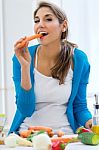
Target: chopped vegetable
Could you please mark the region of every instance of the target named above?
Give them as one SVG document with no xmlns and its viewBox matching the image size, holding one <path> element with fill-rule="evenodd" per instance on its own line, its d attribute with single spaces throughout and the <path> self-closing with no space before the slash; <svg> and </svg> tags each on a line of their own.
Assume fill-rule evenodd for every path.
<svg viewBox="0 0 99 150">
<path fill-rule="evenodd" d="M 48 133 L 52 132 L 52 128 L 44 126 L 31 126 L 30 125 L 29 130 L 39 131 L 42 130 Z"/>
<path fill-rule="evenodd" d="M 29 141 L 17 135 L 18 134 L 10 133 L 12 134 L 8 134 L 10 135 L 6 137 L 4 141 L 5 145 L 8 147 L 15 148 L 13 147 L 20 146 L 31 146 L 32 148 L 33 144 L 32 146 L 32 142 Z"/>
<path fill-rule="evenodd" d="M 23 130 L 25 131 L 20 131 L 19 134 L 21 137 L 26 138 L 31 135 L 32 131 L 30 130 Z"/>
<path fill-rule="evenodd" d="M 58 130 L 57 133 L 58 137 L 62 137 L 64 134 L 64 132 L 60 130 Z"/>
<path fill-rule="evenodd" d="M 41 133 L 43 134 L 39 134 L 35 136 L 33 136 L 32 140 L 34 149 L 37 150 L 51 150 L 52 146 L 51 140 L 49 136 L 45 133 Z"/>
<path fill-rule="evenodd" d="M 64 150 L 66 145 L 64 145 L 66 144 L 60 141 L 55 141 L 57 142 L 52 142 L 52 150 Z"/>
<path fill-rule="evenodd" d="M 52 137 L 51 140 L 53 142 L 57 142 L 57 141 L 65 143 L 78 142 L 79 141 L 78 138 L 74 137 Z"/>
<path fill-rule="evenodd" d="M 17 142 L 17 145 L 21 146 L 25 146 L 32 147 L 33 146 L 32 142 L 31 142 L 26 139 L 19 137 L 16 142 Z"/>
<path fill-rule="evenodd" d="M 91 132 L 93 131 L 82 126 L 80 127 L 76 130 L 77 135 L 78 134 L 80 134 L 84 132 Z"/>
<path fill-rule="evenodd" d="M 95 145 L 99 144 L 99 135 L 96 134 L 91 132 L 86 132 L 82 133 L 78 135 L 78 139 L 80 139 L 83 144 L 94 145 Z"/>
<path fill-rule="evenodd" d="M 33 135 L 34 136 L 41 134 L 46 132 L 42 130 L 39 131 L 33 134 L 30 134 L 27 138 L 27 140 L 32 142 Z"/>
</svg>

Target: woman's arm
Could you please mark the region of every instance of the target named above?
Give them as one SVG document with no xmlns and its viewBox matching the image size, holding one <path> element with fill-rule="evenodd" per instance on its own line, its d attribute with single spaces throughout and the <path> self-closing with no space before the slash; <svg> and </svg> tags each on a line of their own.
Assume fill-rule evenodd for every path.
<svg viewBox="0 0 99 150">
<path fill-rule="evenodd" d="M 14 48 L 15 54 L 20 64 L 21 68 L 21 88 L 22 86 L 25 90 L 29 90 L 31 87 L 30 71 L 30 67 L 31 59 L 30 53 L 29 53 L 28 49 L 27 45 L 28 47 L 28 42 L 26 41 L 26 37 L 24 38 L 22 38 L 15 43 Z M 20 44 L 23 43 L 24 43 L 24 45 Z M 20 46 L 22 45 L 22 47 Z"/>
<path fill-rule="evenodd" d="M 84 64 L 82 72 L 80 81 L 77 94 L 75 98 L 73 107 L 74 109 L 74 115 L 76 120 L 80 126 L 84 126 L 88 128 L 91 126 L 92 122 L 92 116 L 90 112 L 87 107 L 87 102 L 86 95 L 87 87 L 89 76 L 90 70 L 90 66 L 87 60 L 84 62 Z"/>
<path fill-rule="evenodd" d="M 17 107 L 19 110 L 23 115 L 24 116 L 31 116 L 35 108 L 35 99 L 34 92 L 31 82 L 30 71 L 31 57 L 26 44 L 25 51 L 22 49 L 18 49 L 18 46 L 20 42 L 18 41 L 15 45 L 14 49 L 15 51 L 15 56 L 13 58 L 13 78 L 15 87 L 16 97 L 16 101 Z"/>
</svg>

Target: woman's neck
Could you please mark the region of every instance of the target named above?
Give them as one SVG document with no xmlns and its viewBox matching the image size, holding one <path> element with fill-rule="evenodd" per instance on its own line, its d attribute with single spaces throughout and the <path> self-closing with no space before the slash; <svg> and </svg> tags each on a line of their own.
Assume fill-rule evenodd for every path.
<svg viewBox="0 0 99 150">
<path fill-rule="evenodd" d="M 54 45 L 50 44 L 52 45 L 46 45 L 48 46 L 41 45 L 40 48 L 39 53 L 41 54 L 42 58 L 47 59 L 49 61 L 54 61 L 58 58 L 57 57 L 59 54 L 61 50 L 61 45 L 60 44 Z"/>
</svg>

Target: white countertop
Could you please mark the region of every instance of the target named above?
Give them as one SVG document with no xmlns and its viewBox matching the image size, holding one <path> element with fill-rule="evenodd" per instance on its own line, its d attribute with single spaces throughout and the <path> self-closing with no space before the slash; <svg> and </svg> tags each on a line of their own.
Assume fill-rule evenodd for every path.
<svg viewBox="0 0 99 150">
<path fill-rule="evenodd" d="M 68 144 L 68 147 L 67 145 L 66 150 L 99 150 L 99 145 L 93 146 L 89 145 L 85 145 L 80 142 L 76 142 L 78 143 L 72 143 Z"/>
<path fill-rule="evenodd" d="M 66 150 L 99 150 L 99 145 L 94 146 L 86 145 L 82 144 L 81 142 L 76 142 L 78 143 L 71 143 L 67 145 Z M 16 148 L 9 148 L 3 145 L 0 145 L 0 150 L 34 150 L 34 148 L 32 147 L 21 147 L 17 146 Z"/>
<path fill-rule="evenodd" d="M 19 146 L 21 147 L 18 146 L 14 148 L 9 148 L 3 145 L 0 145 L 0 150 L 34 150 L 33 147 L 23 147 Z"/>
</svg>

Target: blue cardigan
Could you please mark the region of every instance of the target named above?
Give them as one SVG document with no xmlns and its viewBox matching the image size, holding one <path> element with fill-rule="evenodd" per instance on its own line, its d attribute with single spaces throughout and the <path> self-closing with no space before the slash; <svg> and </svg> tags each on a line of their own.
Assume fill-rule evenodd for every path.
<svg viewBox="0 0 99 150">
<path fill-rule="evenodd" d="M 87 121 L 92 118 L 91 114 L 88 109 L 87 107 L 86 96 L 86 89 L 88 81 L 89 76 L 90 68 L 86 54 L 80 50 L 76 48 L 75 47 L 73 59 L 74 64 L 74 68 L 72 84 L 72 90 L 71 95 L 69 99 L 66 113 L 69 122 L 75 134 L 76 129 L 80 126 L 84 126 L 86 122 Z M 26 117 L 31 117 L 33 113 L 35 110 L 35 100 L 36 102 L 34 91 L 34 77 L 33 73 L 34 65 L 34 56 L 38 45 L 33 46 L 29 47 L 30 54 L 32 58 L 31 62 L 30 71 L 30 72 L 32 87 L 31 89 L 27 91 L 23 89 L 20 85 L 21 79 L 21 67 L 19 62 L 15 55 L 14 54 L 13 61 L 13 78 L 15 86 L 16 96 L 16 103 L 17 107 L 15 115 L 9 132 L 17 132 L 18 129 Z"/>
</svg>

